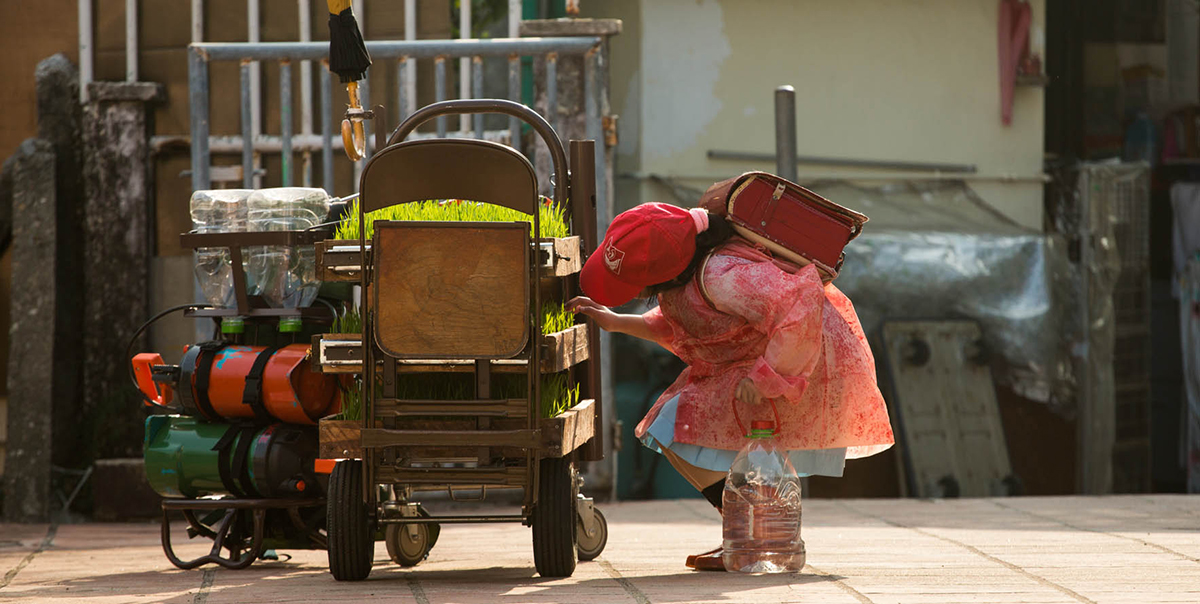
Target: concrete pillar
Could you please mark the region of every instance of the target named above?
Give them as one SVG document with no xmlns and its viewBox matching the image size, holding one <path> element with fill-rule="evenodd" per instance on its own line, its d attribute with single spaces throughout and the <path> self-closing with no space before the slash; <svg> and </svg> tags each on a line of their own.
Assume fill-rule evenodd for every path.
<svg viewBox="0 0 1200 604">
<path fill-rule="evenodd" d="M 39 312 L 53 313 L 55 317 L 53 369 L 54 377 L 53 420 L 53 463 L 60 467 L 82 469 L 92 462 L 77 445 L 91 428 L 75 419 L 80 409 L 81 351 L 80 329 L 83 303 L 83 283 L 77 267 L 81 265 L 83 248 L 81 227 L 83 196 L 81 167 L 82 155 L 80 127 L 82 110 L 79 101 L 79 75 L 76 68 L 64 54 L 57 54 L 39 62 L 35 72 L 38 114 L 38 137 L 52 146 L 55 157 L 56 232 L 54 257 L 57 263 L 54 273 L 56 295 L 53 306 Z"/>
<path fill-rule="evenodd" d="M 607 200 L 600 200 L 612 207 L 613 155 L 616 141 L 615 116 L 610 116 L 609 87 L 609 39 L 622 31 L 622 21 L 618 19 L 553 19 L 549 20 L 529 20 L 520 22 L 520 36 L 525 37 L 544 37 L 599 36 L 603 38 L 599 64 L 600 105 L 599 110 L 605 124 L 603 140 L 596 140 L 596 153 L 605 153 L 607 172 L 603 176 L 608 186 L 598 186 L 598 190 L 606 191 Z M 585 140 L 589 138 L 586 126 L 586 83 L 584 77 L 584 55 L 558 56 L 557 63 L 557 108 L 553 123 L 564 146 L 571 140 Z M 538 141 L 526 141 L 522 148 L 534 150 L 534 164 L 540 180 L 542 194 L 550 195 L 548 175 L 552 173 L 552 165 L 546 147 Z M 543 58 L 534 58 L 534 107 L 542 116 L 547 116 L 546 63 Z"/>
<path fill-rule="evenodd" d="M 597 57 L 590 55 L 557 56 L 556 106 L 547 111 L 546 59 L 539 57 L 534 59 L 534 109 L 544 116 L 551 116 L 550 120 L 565 148 L 573 140 L 595 139 L 595 154 L 604 158 L 604 169 L 596 173 L 597 225 L 601 237 L 613 215 L 613 160 L 616 142 L 616 116 L 610 115 L 609 86 L 609 39 L 622 31 L 622 21 L 618 19 L 555 19 L 521 21 L 519 31 L 522 37 L 597 36 L 603 39 Z M 616 419 L 612 381 L 612 347 L 610 334 L 601 332 L 601 416 L 603 424 L 596 427 L 605 454 L 609 455 L 613 450 L 611 426 Z M 547 177 L 554 172 L 546 144 L 535 140 L 525 140 L 522 149 L 533 149 L 533 158 L 541 192 L 548 196 L 552 190 Z M 586 80 L 585 63 L 593 59 L 597 69 L 595 81 L 598 112 L 604 122 L 599 133 L 589 132 L 587 126 L 588 94 L 592 89 Z M 594 487 L 607 487 L 615 493 L 615 457 L 590 465 L 586 482 Z"/>
<path fill-rule="evenodd" d="M 12 315 L 9 329 L 8 406 L 8 428 L 4 480 L 4 519 L 11 522 L 46 522 L 51 514 L 50 482 L 52 455 L 52 421 L 55 389 L 54 362 L 55 306 L 57 299 L 55 276 L 58 264 L 55 253 L 56 231 L 55 157 L 52 144 L 40 139 L 28 139 L 18 148 L 12 168 L 13 211 L 12 266 Z"/>
<path fill-rule="evenodd" d="M 140 456 L 142 421 L 137 394 L 129 379 L 128 360 L 123 357 L 127 341 L 148 316 L 150 261 L 154 250 L 153 169 L 149 140 L 152 130 L 151 104 L 164 98 L 162 85 L 149 83 L 92 82 L 89 88 L 83 123 L 84 174 L 83 259 L 82 270 L 84 307 L 82 331 L 83 379 L 81 420 L 93 428 L 93 440 L 84 447 L 93 458 Z"/>
</svg>

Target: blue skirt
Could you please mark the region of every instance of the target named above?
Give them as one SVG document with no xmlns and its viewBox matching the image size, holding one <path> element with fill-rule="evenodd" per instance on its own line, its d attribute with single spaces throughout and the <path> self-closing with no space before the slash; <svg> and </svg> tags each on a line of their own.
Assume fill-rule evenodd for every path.
<svg viewBox="0 0 1200 604">
<path fill-rule="evenodd" d="M 693 466 L 717 472 L 728 472 L 738 452 L 736 451 L 703 447 L 695 445 L 675 442 L 674 436 L 679 395 L 665 402 L 654 421 L 641 438 L 642 443 L 649 448 L 661 454 L 665 447 Z M 817 475 L 822 476 L 841 477 L 843 473 L 846 451 L 845 447 L 829 449 L 788 451 L 788 457 L 800 477 Z"/>
</svg>

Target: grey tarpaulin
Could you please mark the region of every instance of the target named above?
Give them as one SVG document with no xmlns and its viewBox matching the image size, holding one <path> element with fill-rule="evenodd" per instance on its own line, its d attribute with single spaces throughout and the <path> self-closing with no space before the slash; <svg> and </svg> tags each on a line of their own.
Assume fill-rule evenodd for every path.
<svg viewBox="0 0 1200 604">
<path fill-rule="evenodd" d="M 876 337 L 884 320 L 958 318 L 975 319 L 981 324 L 986 348 L 993 357 L 997 380 L 1030 399 L 1049 404 L 1057 412 L 1069 414 L 1073 411 L 1074 389 L 1071 349 L 1076 336 L 1070 332 L 1064 309 L 1070 295 L 1070 264 L 1063 238 L 1019 226 L 990 207 L 962 182 L 913 183 L 867 188 L 840 183 L 809 183 L 811 189 L 838 203 L 864 213 L 870 217 L 862 235 L 847 246 L 845 264 L 835 284 L 852 299 L 869 339 Z"/>
</svg>

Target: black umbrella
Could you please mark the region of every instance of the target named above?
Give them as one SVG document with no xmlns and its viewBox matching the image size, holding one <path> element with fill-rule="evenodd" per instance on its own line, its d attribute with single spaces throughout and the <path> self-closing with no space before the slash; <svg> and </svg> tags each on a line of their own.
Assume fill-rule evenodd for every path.
<svg viewBox="0 0 1200 604">
<path fill-rule="evenodd" d="M 351 0 L 326 0 L 330 14 L 329 21 L 330 38 L 329 69 L 340 77 L 342 83 L 346 84 L 363 79 L 368 68 L 372 63 L 351 7 Z"/>
<path fill-rule="evenodd" d="M 357 82 L 365 77 L 367 70 L 372 63 L 351 7 L 351 0 L 326 0 L 330 14 L 329 23 L 330 36 L 329 67 L 330 71 L 338 75 L 342 83 L 346 84 L 349 98 L 349 108 L 342 126 L 345 149 L 349 158 L 356 161 L 364 155 L 366 143 L 361 119 L 365 116 L 358 97 Z"/>
</svg>

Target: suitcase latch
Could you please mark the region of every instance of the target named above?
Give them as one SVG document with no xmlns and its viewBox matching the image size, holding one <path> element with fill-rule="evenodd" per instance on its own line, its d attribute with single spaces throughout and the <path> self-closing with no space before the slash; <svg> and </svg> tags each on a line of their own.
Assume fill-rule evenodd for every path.
<svg viewBox="0 0 1200 604">
<path fill-rule="evenodd" d="M 767 222 L 773 214 L 778 201 L 780 200 L 786 190 L 784 183 L 778 183 L 773 193 L 767 209 L 762 218 L 761 226 L 766 228 Z"/>
</svg>

